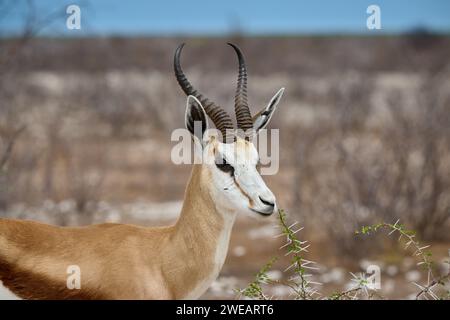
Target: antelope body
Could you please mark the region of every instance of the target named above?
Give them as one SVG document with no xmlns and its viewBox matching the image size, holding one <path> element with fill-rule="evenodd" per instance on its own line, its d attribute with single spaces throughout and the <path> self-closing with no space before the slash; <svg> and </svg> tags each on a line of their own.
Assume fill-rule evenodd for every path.
<svg viewBox="0 0 450 320">
<path fill-rule="evenodd" d="M 200 297 L 217 277 L 225 260 L 232 228 L 236 215 L 242 213 L 270 216 L 276 209 L 275 198 L 263 181 L 257 170 L 258 154 L 253 144 L 247 138 L 235 136 L 230 139 L 231 119 L 225 111 L 199 94 L 188 82 L 181 69 L 180 62 L 181 44 L 175 53 L 174 66 L 178 82 L 188 96 L 185 121 L 186 126 L 201 149 L 202 163 L 194 165 L 186 190 L 181 215 L 174 226 L 150 228 L 123 224 L 104 224 L 81 227 L 60 227 L 34 222 L 0 218 L 0 288 L 16 298 L 35 299 L 194 299 Z M 256 132 L 267 125 L 282 94 L 283 88 L 272 99 L 267 107 L 252 119 L 247 103 L 246 90 L 247 73 L 243 56 L 238 47 L 232 45 L 239 58 L 239 74 L 235 105 L 238 128 Z M 80 269 L 80 288 L 68 287 L 68 269 L 72 265 Z M 208 114 L 222 135 L 208 131 Z M 196 121 L 201 124 L 201 131 L 194 130 Z"/>
</svg>

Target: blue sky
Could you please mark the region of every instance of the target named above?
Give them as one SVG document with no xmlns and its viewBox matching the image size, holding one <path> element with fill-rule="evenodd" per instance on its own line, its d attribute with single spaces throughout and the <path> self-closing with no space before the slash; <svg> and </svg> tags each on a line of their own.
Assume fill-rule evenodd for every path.
<svg viewBox="0 0 450 320">
<path fill-rule="evenodd" d="M 70 4 L 79 4 L 81 8 L 81 30 L 67 30 L 64 18 L 59 19 L 42 29 L 39 35 L 52 36 L 123 35 L 221 35 L 237 31 L 252 35 L 277 34 L 310 34 L 363 33 L 374 34 L 382 32 L 387 33 L 396 33 L 418 28 L 425 28 L 440 32 L 450 32 L 450 1 L 442 0 L 367 0 L 326 1 L 310 0 L 306 1 L 298 0 L 265 1 L 259 0 L 229 0 L 217 1 L 211 0 L 167 1 L 82 0 L 74 1 L 35 0 L 36 21 L 42 20 L 58 9 L 63 10 Z M 25 0 L 11 0 L 13 5 L 6 15 L 2 14 L 4 7 L 0 7 L 0 35 L 9 36 L 16 34 L 22 30 L 28 11 Z M 367 7 L 373 3 L 381 7 L 381 31 L 370 31 L 366 29 Z"/>
</svg>

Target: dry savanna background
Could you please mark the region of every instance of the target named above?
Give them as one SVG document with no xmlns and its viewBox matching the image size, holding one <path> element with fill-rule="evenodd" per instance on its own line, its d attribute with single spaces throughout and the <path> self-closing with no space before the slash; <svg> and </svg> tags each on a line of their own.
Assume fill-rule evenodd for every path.
<svg viewBox="0 0 450 320">
<path fill-rule="evenodd" d="M 36 220 L 63 226 L 110 222 L 133 223 L 147 226 L 172 224 L 180 211 L 185 186 L 191 169 L 189 165 L 176 165 L 171 162 L 172 131 L 183 126 L 186 97 L 179 88 L 172 71 L 173 52 L 178 44 L 186 42 L 182 62 L 186 75 L 199 90 L 231 112 L 237 76 L 237 61 L 234 53 L 225 43 L 230 40 L 240 46 L 246 56 L 249 72 L 249 99 L 252 112 L 260 111 L 280 87 L 287 88 L 269 128 L 280 128 L 280 166 L 278 174 L 264 178 L 277 197 L 279 206 L 286 209 L 288 222 L 298 221 L 304 229 L 297 235 L 310 243 L 306 257 L 317 262 L 320 269 L 311 271 L 325 295 L 351 284 L 351 273 L 364 272 L 371 263 L 380 266 L 382 286 L 379 293 L 388 298 L 412 298 L 417 289 L 411 282 L 426 282 L 426 274 L 416 264 L 414 254 L 386 232 L 367 236 L 354 234 L 361 226 L 381 222 L 394 223 L 398 219 L 410 229 L 416 230 L 418 239 L 431 246 L 436 272 L 445 273 L 450 238 L 450 38 L 419 31 L 404 35 L 367 37 L 363 36 L 242 37 L 238 34 L 227 37 L 209 38 L 163 38 L 117 37 L 66 39 L 26 37 L 0 40 L 0 217 Z M 280 247 L 285 239 L 277 238 L 277 218 L 265 219 L 239 217 L 234 229 L 227 259 L 219 278 L 203 298 L 235 298 L 234 288 L 243 288 L 267 261 L 276 255 L 280 258 L 269 273 L 273 279 L 283 279 L 288 261 Z M 277 285 L 269 287 L 269 294 L 289 298 L 288 287 Z"/>
</svg>

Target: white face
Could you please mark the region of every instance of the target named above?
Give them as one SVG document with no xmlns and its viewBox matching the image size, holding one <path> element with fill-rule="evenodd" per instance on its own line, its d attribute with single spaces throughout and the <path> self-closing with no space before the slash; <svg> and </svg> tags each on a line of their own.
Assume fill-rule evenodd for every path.
<svg viewBox="0 0 450 320">
<path fill-rule="evenodd" d="M 241 212 L 254 215 L 268 216 L 276 211 L 276 198 L 266 185 L 257 169 L 259 162 L 259 155 L 253 143 L 237 137 L 235 143 L 222 144 L 214 133 L 209 134 L 207 116 L 199 100 L 192 96 L 188 96 L 185 118 L 186 127 L 191 133 L 202 149 L 202 168 L 208 180 L 204 182 L 209 189 L 214 201 L 222 210 L 237 213 Z M 265 127 L 270 120 L 285 89 L 281 88 L 270 101 L 267 107 L 262 110 L 253 118 L 253 126 L 256 132 Z M 199 132 L 195 131 L 195 121 L 200 123 Z"/>
<path fill-rule="evenodd" d="M 216 204 L 227 211 L 249 214 L 253 216 L 257 215 L 264 216 L 268 216 L 276 211 L 276 201 L 275 197 L 263 180 L 258 170 L 259 156 L 255 146 L 250 142 L 238 137 L 236 142 L 227 144 L 222 143 L 213 137 L 208 138 L 203 150 L 204 169 L 209 171 L 211 179 L 209 185 Z"/>
</svg>

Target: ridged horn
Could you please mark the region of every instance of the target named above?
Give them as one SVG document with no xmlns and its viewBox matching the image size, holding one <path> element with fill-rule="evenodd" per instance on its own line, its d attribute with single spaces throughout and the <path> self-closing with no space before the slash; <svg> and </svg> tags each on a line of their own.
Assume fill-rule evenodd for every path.
<svg viewBox="0 0 450 320">
<path fill-rule="evenodd" d="M 235 51 L 237 55 L 239 64 L 239 71 L 236 91 L 235 98 L 235 111 L 237 123 L 237 127 L 245 131 L 253 128 L 253 123 L 251 115 L 248 104 L 247 95 L 247 70 L 245 62 L 244 57 L 240 49 L 235 45 L 231 43 L 228 43 Z"/>
<path fill-rule="evenodd" d="M 211 119 L 215 125 L 218 130 L 222 133 L 223 142 L 231 142 L 229 138 L 226 135 L 226 129 L 233 129 L 233 125 L 231 117 L 228 115 L 224 109 L 216 104 L 205 97 L 194 88 L 187 79 L 183 72 L 181 68 L 180 59 L 181 52 L 185 44 L 183 43 L 179 45 L 175 52 L 174 59 L 174 69 L 175 75 L 180 86 L 186 95 L 192 95 L 196 97 L 201 103 L 207 114 Z"/>
</svg>

